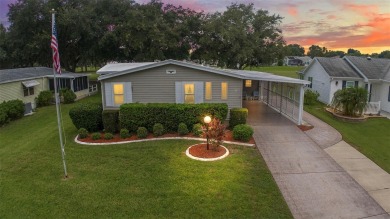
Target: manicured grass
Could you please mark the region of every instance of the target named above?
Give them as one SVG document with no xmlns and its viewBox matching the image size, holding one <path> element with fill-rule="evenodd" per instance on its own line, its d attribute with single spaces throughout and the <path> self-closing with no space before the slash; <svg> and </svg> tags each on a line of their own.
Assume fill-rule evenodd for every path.
<svg viewBox="0 0 390 219">
<path fill-rule="evenodd" d="M 271 73 L 282 76 L 294 78 L 298 78 L 297 72 L 303 69 L 305 67 L 301 66 L 269 66 L 267 67 L 247 67 L 246 70 L 259 71 L 264 72 Z"/>
<path fill-rule="evenodd" d="M 1 190 L 0 195 L 0 218 L 148 218 L 293 218 L 261 156 L 256 148 L 228 145 L 231 155 L 223 160 L 214 162 L 202 162 L 189 159 L 184 154 L 186 148 L 197 142 L 182 140 L 169 140 L 108 146 L 85 146 L 74 143 L 73 139 L 77 132 L 67 115 L 72 105 L 62 105 L 63 122 L 66 133 L 66 144 L 65 148 L 69 179 L 62 180 L 63 172 L 55 111 L 55 106 L 41 108 L 34 114 L 11 123 L 0 129 Z M 96 95 L 77 102 L 101 102 L 101 95 Z"/>
<path fill-rule="evenodd" d="M 352 123 L 344 122 L 334 118 L 332 115 L 324 110 L 325 105 L 321 103 L 317 103 L 316 105 L 310 106 L 305 106 L 305 111 L 306 111 L 319 118 L 338 130 L 342 135 L 344 140 L 353 146 L 362 153 L 390 174 L 390 137 L 389 133 L 390 127 L 390 120 L 385 118 L 375 118 L 369 119 L 365 122 L 361 123 Z"/>
</svg>

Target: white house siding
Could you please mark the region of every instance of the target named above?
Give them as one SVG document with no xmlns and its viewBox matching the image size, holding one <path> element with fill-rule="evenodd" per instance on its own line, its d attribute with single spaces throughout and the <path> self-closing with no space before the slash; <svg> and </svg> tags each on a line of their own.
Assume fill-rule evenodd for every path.
<svg viewBox="0 0 390 219">
<path fill-rule="evenodd" d="M 50 89 L 49 88 L 48 82 L 47 78 L 39 78 L 35 79 L 32 79 L 13 82 L 8 83 L 0 84 L 0 102 L 19 99 L 20 100 L 21 100 L 25 103 L 30 103 L 32 104 L 32 108 L 36 108 L 35 98 L 38 96 L 41 91 Z M 24 81 L 28 81 L 30 80 L 35 80 L 39 82 L 40 84 L 36 86 L 34 86 L 34 95 L 24 96 L 24 94 L 22 82 Z"/>
<path fill-rule="evenodd" d="M 390 113 L 390 101 L 388 99 L 389 92 L 390 82 L 383 82 L 378 86 L 378 91 L 381 95 L 380 96 L 379 101 L 381 101 L 381 110 L 383 111 L 387 111 L 385 112 Z M 370 101 L 374 102 L 376 101 L 372 100 Z"/>
<path fill-rule="evenodd" d="M 148 103 L 176 103 L 176 95 L 175 82 L 203 82 L 203 94 L 205 94 L 205 82 L 212 82 L 212 98 L 210 101 L 203 98 L 205 103 L 227 103 L 230 108 L 237 107 L 241 107 L 242 95 L 242 79 L 235 78 L 209 72 L 173 65 L 167 65 L 163 66 L 141 71 L 106 79 L 102 81 L 102 90 L 105 91 L 105 83 L 110 82 L 132 82 L 132 98 L 133 102 Z M 228 82 L 228 96 L 227 100 L 221 100 L 221 82 Z M 176 74 L 167 74 L 165 70 L 176 70 Z M 113 108 L 107 106 L 106 101 L 104 101 L 104 108 Z M 111 98 L 110 96 L 106 95 L 105 98 Z"/>
<path fill-rule="evenodd" d="M 319 61 L 313 61 L 315 62 L 311 65 L 309 70 L 305 73 L 304 78 L 307 81 L 309 77 L 313 77 L 312 88 L 306 88 L 318 92 L 320 95 L 318 99 L 320 101 L 326 104 L 329 104 L 331 100 L 330 92 L 331 90 L 330 78 L 326 71 L 324 69 L 318 62 Z M 340 84 L 339 82 L 339 86 L 342 86 L 341 82 Z M 332 94 L 333 97 L 333 94 L 335 90 L 334 90 Z"/>
</svg>

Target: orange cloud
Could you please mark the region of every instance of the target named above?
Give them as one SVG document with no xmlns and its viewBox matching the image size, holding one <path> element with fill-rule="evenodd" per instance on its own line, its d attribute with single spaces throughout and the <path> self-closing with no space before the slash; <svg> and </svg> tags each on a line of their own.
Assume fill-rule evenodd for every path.
<svg viewBox="0 0 390 219">
<path fill-rule="evenodd" d="M 290 13 L 290 15 L 295 17 L 296 16 L 298 15 L 298 11 L 296 7 L 294 6 L 288 6 L 287 11 L 289 15 Z"/>
</svg>

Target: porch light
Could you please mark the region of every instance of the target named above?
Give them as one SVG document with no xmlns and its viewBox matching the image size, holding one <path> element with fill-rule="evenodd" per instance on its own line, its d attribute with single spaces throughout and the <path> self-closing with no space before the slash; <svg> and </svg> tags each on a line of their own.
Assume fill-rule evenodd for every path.
<svg viewBox="0 0 390 219">
<path fill-rule="evenodd" d="M 205 116 L 204 119 L 204 123 L 209 124 L 211 121 L 211 117 L 209 116 Z"/>
</svg>

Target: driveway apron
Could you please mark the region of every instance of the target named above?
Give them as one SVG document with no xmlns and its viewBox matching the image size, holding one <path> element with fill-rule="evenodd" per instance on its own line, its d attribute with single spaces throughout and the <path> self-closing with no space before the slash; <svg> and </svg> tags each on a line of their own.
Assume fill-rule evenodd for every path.
<svg viewBox="0 0 390 219">
<path fill-rule="evenodd" d="M 268 166 L 292 213 L 295 218 L 390 218 L 389 216 L 351 176 L 346 172 L 315 142 L 302 131 L 291 121 L 259 101 L 246 101 L 243 106 L 249 109 L 248 122 L 254 129 L 254 137 L 256 144 Z"/>
</svg>

